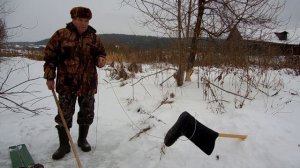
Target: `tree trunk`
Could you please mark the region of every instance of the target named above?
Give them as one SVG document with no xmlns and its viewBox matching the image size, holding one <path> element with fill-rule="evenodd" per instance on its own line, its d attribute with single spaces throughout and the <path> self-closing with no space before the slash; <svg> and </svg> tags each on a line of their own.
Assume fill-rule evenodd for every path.
<svg viewBox="0 0 300 168">
<path fill-rule="evenodd" d="M 183 60 L 183 45 L 181 33 L 182 33 L 181 11 L 181 6 L 182 8 L 181 0 L 178 0 L 177 4 L 178 6 L 178 14 L 177 18 L 178 26 L 178 41 L 179 55 L 178 70 L 175 75 L 176 83 L 177 81 L 177 86 L 181 86 L 183 85 L 184 77 L 184 69 L 185 65 Z"/>
<path fill-rule="evenodd" d="M 198 0 L 198 11 L 196 23 L 194 30 L 193 35 L 191 42 L 191 48 L 189 56 L 187 60 L 186 72 L 186 76 L 185 81 L 191 81 L 191 76 L 193 72 L 193 68 L 195 63 L 195 59 L 197 51 L 197 45 L 198 39 L 200 35 L 201 27 L 202 18 L 204 11 L 205 7 L 204 9 L 205 0 Z"/>
<path fill-rule="evenodd" d="M 177 86 L 182 86 L 183 85 L 184 77 L 184 66 L 183 65 L 179 65 L 178 71 L 176 72 L 175 77 L 177 84 Z"/>
</svg>

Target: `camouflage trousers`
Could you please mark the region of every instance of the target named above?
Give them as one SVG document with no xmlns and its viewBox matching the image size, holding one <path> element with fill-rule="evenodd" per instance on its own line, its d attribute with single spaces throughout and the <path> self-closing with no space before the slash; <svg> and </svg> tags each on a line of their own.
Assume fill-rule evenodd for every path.
<svg viewBox="0 0 300 168">
<path fill-rule="evenodd" d="M 77 117 L 77 123 L 80 125 L 90 125 L 93 123 L 94 115 L 94 101 L 95 103 L 94 95 L 80 96 L 75 95 L 77 94 L 72 94 L 70 95 L 59 95 L 59 103 L 61 108 L 68 127 L 71 128 L 72 126 L 73 116 L 75 111 L 75 107 L 77 98 L 78 98 L 79 110 Z M 60 115 L 58 113 L 55 118 L 55 122 L 59 125 L 57 126 L 63 127 L 63 126 Z"/>
</svg>

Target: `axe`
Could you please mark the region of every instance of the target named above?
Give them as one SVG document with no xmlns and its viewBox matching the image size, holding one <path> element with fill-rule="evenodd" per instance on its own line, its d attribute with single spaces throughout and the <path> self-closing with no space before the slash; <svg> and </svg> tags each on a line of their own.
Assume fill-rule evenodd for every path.
<svg viewBox="0 0 300 168">
<path fill-rule="evenodd" d="M 247 137 L 247 135 L 220 133 L 216 132 L 202 124 L 187 112 L 186 111 L 181 114 L 176 122 L 169 130 L 166 135 L 164 139 L 164 144 L 169 147 L 170 146 L 175 143 L 176 140 L 181 136 L 185 136 L 197 146 L 204 152 L 208 155 L 210 155 L 214 149 L 215 143 L 216 138 L 220 137 L 229 138 L 237 138 L 241 140 L 245 140 Z"/>
</svg>

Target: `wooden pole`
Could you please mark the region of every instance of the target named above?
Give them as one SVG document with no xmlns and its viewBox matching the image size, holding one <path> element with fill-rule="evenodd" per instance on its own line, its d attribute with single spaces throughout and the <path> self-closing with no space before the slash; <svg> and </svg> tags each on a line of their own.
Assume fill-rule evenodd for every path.
<svg viewBox="0 0 300 168">
<path fill-rule="evenodd" d="M 55 92 L 53 88 L 52 90 L 52 93 L 54 97 L 59 113 L 60 116 L 64 127 L 70 142 L 72 150 L 76 160 L 78 168 L 82 168 L 81 162 L 80 161 L 78 152 L 75 146 L 72 138 L 70 133 L 66 122 L 64 117 L 63 112 L 59 104 L 59 102 Z"/>
<path fill-rule="evenodd" d="M 219 137 L 232 138 L 237 138 L 244 141 L 247 137 L 247 135 L 234 134 L 220 133 L 219 132 Z"/>
</svg>

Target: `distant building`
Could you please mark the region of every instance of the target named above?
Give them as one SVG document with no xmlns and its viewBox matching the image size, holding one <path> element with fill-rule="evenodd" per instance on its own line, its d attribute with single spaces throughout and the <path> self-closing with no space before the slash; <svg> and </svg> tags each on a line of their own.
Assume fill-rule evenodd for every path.
<svg viewBox="0 0 300 168">
<path fill-rule="evenodd" d="M 231 30 L 227 38 L 227 41 L 234 41 L 232 42 L 242 41 L 243 39 L 240 32 L 239 31 L 236 25 L 231 29 Z"/>
<path fill-rule="evenodd" d="M 287 39 L 288 32 L 286 31 L 282 31 L 284 32 L 275 32 L 275 34 L 278 38 L 280 41 L 286 41 Z"/>
<path fill-rule="evenodd" d="M 226 50 L 231 50 L 234 52 L 239 52 L 241 51 L 250 55 L 264 55 L 268 53 L 272 55 L 286 55 L 284 56 L 293 55 L 300 55 L 300 28 L 294 30 L 292 34 L 287 31 L 276 32 L 273 34 L 271 34 L 271 36 L 268 40 L 264 41 L 258 40 L 244 40 L 242 36 L 237 27 L 238 26 L 234 26 L 231 30 L 226 40 L 227 45 L 224 46 L 228 49 Z"/>
</svg>

